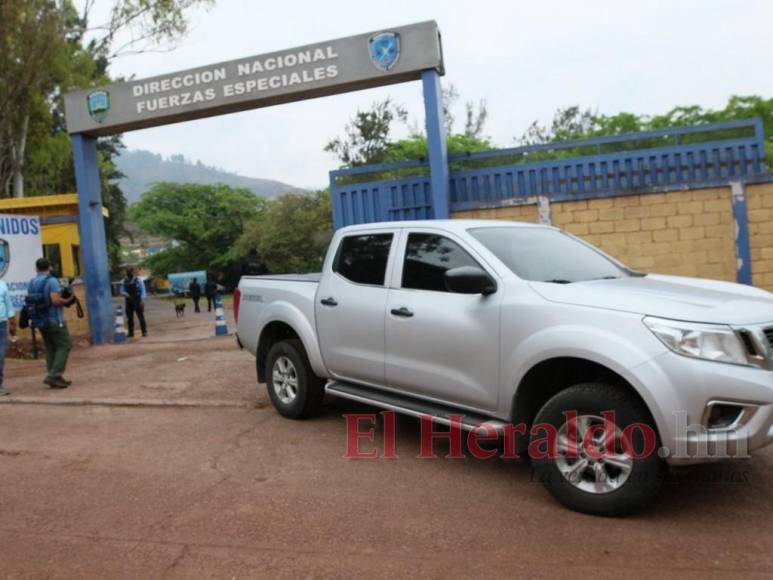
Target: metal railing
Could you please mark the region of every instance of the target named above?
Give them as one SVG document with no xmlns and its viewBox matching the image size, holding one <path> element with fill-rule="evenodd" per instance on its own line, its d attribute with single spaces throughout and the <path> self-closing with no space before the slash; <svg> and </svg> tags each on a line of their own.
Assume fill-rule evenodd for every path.
<svg viewBox="0 0 773 580">
<path fill-rule="evenodd" d="M 525 202 L 539 196 L 546 196 L 553 202 L 649 191 L 660 191 L 701 184 L 712 185 L 766 172 L 763 125 L 759 118 L 679 128 L 674 128 L 449 156 L 450 171 L 449 202 L 452 211 Z M 342 169 L 330 172 L 335 227 L 360 223 L 433 218 L 429 168 L 425 159 Z"/>
</svg>

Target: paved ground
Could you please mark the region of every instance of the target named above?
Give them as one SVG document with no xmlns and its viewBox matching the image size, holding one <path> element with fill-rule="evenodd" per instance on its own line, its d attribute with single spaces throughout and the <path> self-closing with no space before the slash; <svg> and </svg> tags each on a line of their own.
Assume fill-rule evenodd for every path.
<svg viewBox="0 0 773 580">
<path fill-rule="evenodd" d="M 15 396 L 0 405 L 0 578 L 132 578 L 461 577 L 618 577 L 622 575 L 706 578 L 739 576 L 770 578 L 773 572 L 773 452 L 765 451 L 748 464 L 703 468 L 679 476 L 648 511 L 632 518 L 610 520 L 574 514 L 556 505 L 532 478 L 527 464 L 497 460 L 418 460 L 418 422 L 406 418 L 398 421 L 397 460 L 345 460 L 345 411 L 365 409 L 346 402 L 329 402 L 323 415 L 311 421 L 295 422 L 282 419 L 268 405 L 264 390 L 256 390 L 253 359 L 235 348 L 232 338 L 214 338 L 214 320 L 205 314 L 174 320 L 171 304 L 155 303 L 150 311 L 152 337 L 129 345 L 83 349 L 74 354 L 70 374 L 75 383 L 66 393 L 44 390 L 40 362 L 11 361 L 7 381 Z"/>
</svg>

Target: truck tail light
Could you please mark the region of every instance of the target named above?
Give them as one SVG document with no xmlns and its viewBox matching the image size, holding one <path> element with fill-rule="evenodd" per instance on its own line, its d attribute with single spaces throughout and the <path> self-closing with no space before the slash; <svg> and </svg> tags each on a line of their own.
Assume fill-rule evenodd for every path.
<svg viewBox="0 0 773 580">
<path fill-rule="evenodd" d="M 238 322 L 239 311 L 241 296 L 241 292 L 238 288 L 234 291 L 233 298 L 233 305 L 234 317 L 237 324 Z"/>
</svg>

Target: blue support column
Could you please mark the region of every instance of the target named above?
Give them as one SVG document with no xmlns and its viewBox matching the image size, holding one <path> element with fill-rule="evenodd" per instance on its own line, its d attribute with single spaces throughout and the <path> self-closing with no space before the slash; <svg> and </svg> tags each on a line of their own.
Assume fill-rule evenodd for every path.
<svg viewBox="0 0 773 580">
<path fill-rule="evenodd" d="M 435 219 L 446 219 L 450 217 L 449 170 L 441 86 L 439 73 L 435 69 L 422 71 L 422 79 L 426 120 L 426 125 L 428 144 L 433 215 Z"/>
<path fill-rule="evenodd" d="M 106 240 L 97 156 L 96 138 L 75 134 L 71 137 L 79 202 L 79 226 L 80 244 L 83 261 L 82 271 L 86 288 L 87 307 L 91 330 L 91 337 L 94 344 L 99 345 L 111 341 L 113 336 L 112 302 Z"/>
<path fill-rule="evenodd" d="M 744 182 L 739 181 L 730 182 L 732 194 L 732 208 L 734 221 L 735 241 L 735 250 L 737 262 L 737 283 L 752 285 L 752 277 L 750 243 L 748 220 L 748 208 L 746 199 Z"/>
</svg>

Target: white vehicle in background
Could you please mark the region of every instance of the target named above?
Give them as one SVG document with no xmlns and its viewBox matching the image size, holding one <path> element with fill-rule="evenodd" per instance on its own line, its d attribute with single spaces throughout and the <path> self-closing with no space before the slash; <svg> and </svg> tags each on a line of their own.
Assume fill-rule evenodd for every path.
<svg viewBox="0 0 773 580">
<path fill-rule="evenodd" d="M 593 247 L 556 228 L 510 222 L 455 220 L 378 223 L 344 228 L 336 232 L 320 275 L 244 277 L 235 301 L 239 342 L 256 356 L 258 381 L 266 383 L 274 407 L 283 415 L 295 419 L 312 415 L 327 393 L 416 416 L 429 413 L 437 423 L 450 424 L 449 415 L 464 414 L 462 428 L 473 429 L 483 422 L 504 433 L 508 424 L 549 425 L 555 430 L 554 454 L 532 460 L 540 480 L 559 501 L 575 510 L 602 515 L 624 514 L 638 507 L 657 493 L 668 465 L 699 463 L 758 449 L 773 442 L 773 295 L 760 289 L 730 283 L 633 272 Z M 641 458 L 635 449 L 647 444 L 644 425 L 656 438 L 654 451 Z M 610 429 L 603 413 L 614 412 L 615 423 Z M 530 441 L 524 436 L 518 443 L 522 452 Z"/>
</svg>

